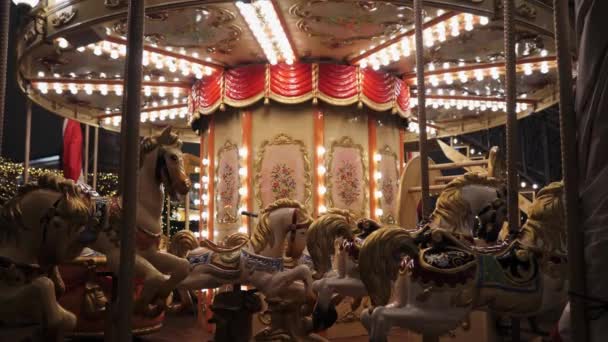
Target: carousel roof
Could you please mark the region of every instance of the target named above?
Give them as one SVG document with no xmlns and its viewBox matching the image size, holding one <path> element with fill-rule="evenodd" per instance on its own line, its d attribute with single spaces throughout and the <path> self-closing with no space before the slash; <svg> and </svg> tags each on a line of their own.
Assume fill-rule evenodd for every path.
<svg viewBox="0 0 608 342">
<path fill-rule="evenodd" d="M 391 81 L 410 89 L 407 104 L 402 101 L 393 106 L 393 112 L 416 118 L 416 96 L 412 1 L 281 0 L 235 1 L 183 1 L 146 0 L 145 50 L 142 62 L 144 69 L 143 108 L 141 120 L 144 128 L 156 129 L 169 123 L 184 130 L 185 137 L 195 138 L 188 128 L 190 114 L 210 114 L 220 106 L 200 108 L 193 102 L 193 93 L 209 80 L 222 79 L 221 103 L 239 106 L 225 95 L 225 76 L 252 64 L 269 65 L 268 69 L 293 70 L 311 64 L 311 90 L 324 88 L 318 76 L 319 65 L 343 65 L 360 74 L 359 83 L 369 74 L 390 75 Z M 31 13 L 36 15 L 23 28 L 19 51 L 19 79 L 31 98 L 39 104 L 60 115 L 117 130 L 119 126 L 126 45 L 126 0 L 49 0 L 46 8 L 35 8 Z M 451 135 L 503 124 L 505 119 L 503 32 L 500 0 L 438 0 L 425 2 L 424 40 L 430 128 L 438 135 Z M 555 102 L 555 52 L 552 33 L 552 9 L 543 1 L 517 1 L 517 83 L 519 116 L 525 116 Z M 374 110 L 388 110 L 390 106 L 379 106 L 363 101 Z M 235 91 L 246 91 L 245 85 Z M 308 101 L 313 95 L 301 98 Z M 280 97 L 269 97 L 280 102 Z M 359 93 L 365 95 L 361 85 Z"/>
</svg>

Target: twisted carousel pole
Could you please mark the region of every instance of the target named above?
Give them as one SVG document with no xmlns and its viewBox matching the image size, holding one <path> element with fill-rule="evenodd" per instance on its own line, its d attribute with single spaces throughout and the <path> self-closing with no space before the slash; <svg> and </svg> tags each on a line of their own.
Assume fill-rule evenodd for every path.
<svg viewBox="0 0 608 342">
<path fill-rule="evenodd" d="M 421 172 L 421 207 L 422 219 L 426 219 L 430 213 L 429 188 L 429 170 L 427 144 L 426 119 L 426 96 L 424 70 L 424 64 L 423 28 L 422 0 L 414 0 L 415 32 L 416 56 L 417 92 L 418 104 L 419 145 Z M 439 336 L 423 335 L 422 342 L 439 342 Z"/>
<path fill-rule="evenodd" d="M 422 0 L 414 0 L 415 30 L 416 58 L 417 91 L 418 105 L 419 143 L 419 147 L 421 167 L 421 206 L 422 218 L 426 218 L 430 214 L 429 193 L 429 177 L 428 160 L 426 122 L 426 96 L 424 72 L 424 58 L 423 33 Z"/>
<path fill-rule="evenodd" d="M 507 186 L 508 190 L 507 199 L 508 211 L 507 215 L 509 232 L 513 235 L 519 231 L 520 220 L 517 165 L 519 152 L 516 107 L 516 100 L 517 94 L 516 83 L 517 79 L 516 70 L 516 60 L 515 41 L 514 34 L 515 30 L 514 15 L 514 0 L 503 0 L 504 34 L 505 72 L 506 112 L 507 117 L 506 121 L 507 169 Z M 511 342 L 520 342 L 520 320 L 514 317 L 511 321 Z"/>
<path fill-rule="evenodd" d="M 11 1 L 6 0 L 4 1 L 0 1 L 0 157 L 2 154 L 2 146 L 4 126 L 5 99 L 7 75 L 7 64 L 9 37 L 9 31 L 10 11 Z"/>
<path fill-rule="evenodd" d="M 568 0 L 554 0 L 554 14 L 555 38 L 557 53 L 559 96 L 560 125 L 562 168 L 565 197 L 566 230 L 568 235 L 568 266 L 570 290 L 574 293 L 585 295 L 586 289 L 585 277 L 586 269 L 584 254 L 584 238 L 582 230 L 578 229 L 580 225 L 578 201 L 578 163 L 576 133 L 577 123 L 574 107 L 572 85 L 572 63 L 569 51 L 570 45 Z M 577 341 L 588 341 L 588 327 L 585 312 L 585 300 L 580 296 L 570 296 L 570 309 L 572 336 L 576 337 Z"/>
<path fill-rule="evenodd" d="M 114 341 L 127 342 L 132 341 L 131 324 L 134 286 L 133 281 L 135 258 L 135 232 L 137 208 L 138 169 L 139 163 L 139 130 L 141 102 L 143 39 L 145 6 L 143 0 L 130 0 L 128 11 L 128 40 L 123 102 L 121 131 L 123 132 L 121 144 L 124 151 L 121 168 L 121 190 L 123 205 L 123 225 L 120 234 L 121 241 L 120 260 L 120 266 L 118 278 L 118 299 L 113 316 L 114 320 L 113 325 L 116 329 L 114 336 Z"/>
</svg>

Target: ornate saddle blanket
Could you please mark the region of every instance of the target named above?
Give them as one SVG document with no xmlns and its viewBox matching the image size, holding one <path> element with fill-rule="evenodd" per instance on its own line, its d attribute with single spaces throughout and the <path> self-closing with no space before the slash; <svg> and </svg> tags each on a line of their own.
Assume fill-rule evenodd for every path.
<svg viewBox="0 0 608 342">
<path fill-rule="evenodd" d="M 477 286 L 481 288 L 495 288 L 513 292 L 534 293 L 538 291 L 540 286 L 539 267 L 536 257 L 531 253 L 527 261 L 517 257 L 517 251 L 522 249 L 518 244 L 513 244 L 500 255 L 480 255 L 478 258 L 479 269 L 477 279 Z"/>
<path fill-rule="evenodd" d="M 475 278 L 477 267 L 476 256 L 465 251 L 454 248 L 428 248 L 421 251 L 420 255 L 416 258 L 407 257 L 403 259 L 401 266 L 401 272 L 410 272 L 413 279 L 425 283 L 433 282 L 437 286 L 447 286 L 454 287 L 459 285 L 463 285 Z"/>
<path fill-rule="evenodd" d="M 192 267 L 199 265 L 207 265 L 218 271 L 232 273 L 240 273 L 240 266 L 241 252 L 239 251 L 225 253 L 221 253 L 208 250 L 196 255 L 191 254 L 186 257 Z"/>
<path fill-rule="evenodd" d="M 340 249 L 346 252 L 348 256 L 352 258 L 355 262 L 358 262 L 359 255 L 361 247 L 364 241 L 363 239 L 356 237 L 352 240 L 344 240 L 340 246 Z"/>
</svg>

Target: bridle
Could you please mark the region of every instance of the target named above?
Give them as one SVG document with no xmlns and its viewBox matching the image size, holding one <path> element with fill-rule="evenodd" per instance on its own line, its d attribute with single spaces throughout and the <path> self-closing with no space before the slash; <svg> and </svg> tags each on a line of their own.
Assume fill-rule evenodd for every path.
<svg viewBox="0 0 608 342">
<path fill-rule="evenodd" d="M 290 225 L 288 227 L 288 233 L 291 233 L 291 242 L 295 241 L 295 238 L 297 230 L 302 229 L 308 229 L 310 225 L 310 223 L 302 223 L 298 224 L 297 221 L 297 216 L 298 210 L 294 208 L 292 215 L 292 221 Z"/>
<path fill-rule="evenodd" d="M 43 230 L 42 235 L 41 247 L 46 242 L 48 229 L 49 225 L 51 221 L 54 217 L 59 216 L 57 209 L 60 202 L 62 198 L 60 196 L 60 198 L 56 200 L 52 206 L 47 211 L 45 215 L 41 217 L 40 222 L 41 225 Z"/>
</svg>

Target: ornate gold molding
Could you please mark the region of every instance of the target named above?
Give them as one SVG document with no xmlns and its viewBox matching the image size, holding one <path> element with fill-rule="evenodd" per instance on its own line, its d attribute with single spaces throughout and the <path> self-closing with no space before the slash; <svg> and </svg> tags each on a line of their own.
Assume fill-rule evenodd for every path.
<svg viewBox="0 0 608 342">
<path fill-rule="evenodd" d="M 259 208 L 264 209 L 261 193 L 262 162 L 267 148 L 270 146 L 279 145 L 296 145 L 298 146 L 303 159 L 304 169 L 304 198 L 303 205 L 308 206 L 312 197 L 312 181 L 310 161 L 304 142 L 300 140 L 294 139 L 288 135 L 283 133 L 280 133 L 270 140 L 264 140 L 261 144 L 254 163 L 255 176 L 254 179 L 254 187 L 256 191 L 255 197 Z"/>
<path fill-rule="evenodd" d="M 397 177 L 395 181 L 398 183 L 399 181 L 398 161 L 398 157 L 396 153 L 392 150 L 388 144 L 379 150 L 379 154 L 382 156 L 388 156 L 393 157 L 394 163 L 395 173 Z M 387 224 L 395 224 L 396 220 L 392 213 L 385 213 L 382 215 L 381 222 Z M 382 191 L 382 198 L 378 198 L 378 207 L 382 208 L 382 200 L 384 199 L 385 195 L 379 183 L 376 189 Z M 398 184 L 395 184 L 397 187 L 398 190 Z M 397 201 L 396 197 L 394 200 Z"/>
<path fill-rule="evenodd" d="M 354 143 L 351 137 L 347 136 L 344 136 L 339 139 L 332 142 L 326 165 L 326 175 L 325 180 L 327 191 L 327 195 L 326 200 L 329 208 L 335 207 L 334 206 L 332 195 L 333 179 L 331 169 L 333 162 L 333 158 L 336 148 L 340 147 L 347 148 L 353 148 L 358 150 L 362 168 L 362 203 L 360 211 L 354 213 L 361 217 L 365 217 L 365 211 L 368 203 L 367 198 L 367 194 L 369 187 L 369 180 L 367 176 L 367 171 L 365 165 L 365 152 L 362 145 Z"/>
<path fill-rule="evenodd" d="M 237 207 L 233 208 L 230 212 L 226 212 L 226 208 L 224 208 L 224 217 L 218 217 L 217 222 L 222 224 L 231 223 L 236 223 L 238 220 L 238 204 L 240 201 L 240 196 L 238 192 L 238 188 L 240 187 L 240 177 L 238 173 L 238 163 L 234 172 L 237 172 L 237 184 L 235 184 L 235 191 Z M 221 178 L 222 172 L 220 167 L 222 158 L 224 153 L 234 150 L 237 154 L 237 164 L 239 160 L 238 153 L 238 146 L 230 141 L 231 140 L 226 140 L 223 146 L 218 150 L 217 154 L 218 170 L 216 171 L 218 176 L 218 186 L 216 187 L 216 191 L 219 190 L 219 178 Z M 215 205 L 220 206 L 221 201 L 218 200 Z M 218 213 L 221 211 L 217 207 L 216 212 Z"/>
</svg>

